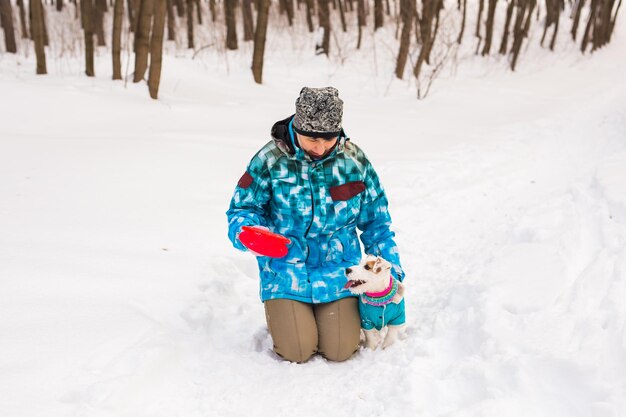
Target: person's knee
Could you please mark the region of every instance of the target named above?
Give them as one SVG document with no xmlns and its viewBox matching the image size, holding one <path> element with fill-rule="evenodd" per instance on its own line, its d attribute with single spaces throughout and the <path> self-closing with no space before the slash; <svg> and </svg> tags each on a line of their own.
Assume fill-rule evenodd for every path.
<svg viewBox="0 0 626 417">
<path fill-rule="evenodd" d="M 305 362 L 317 351 L 318 335 L 315 320 L 311 306 L 306 304 L 291 300 L 283 299 L 265 301 L 266 315 L 269 330 L 273 340 L 274 348 L 274 352 L 286 360 L 299 363 Z"/>
<path fill-rule="evenodd" d="M 359 337 L 355 338 L 351 338 L 351 340 L 343 340 L 338 346 L 333 349 L 327 349 L 324 353 L 323 351 L 323 356 L 330 361 L 337 362 L 342 362 L 350 359 L 359 348 Z"/>
<path fill-rule="evenodd" d="M 358 311 L 357 300 L 354 298 L 347 298 L 323 305 L 318 306 L 316 313 L 320 342 L 319 340 L 319 351 L 327 360 L 339 362 L 347 360 L 358 350 L 360 342 L 360 320 Z"/>
<path fill-rule="evenodd" d="M 294 337 L 289 340 L 284 340 L 280 346 L 275 344 L 274 349 L 275 352 L 284 359 L 291 362 L 302 363 L 307 361 L 316 353 L 317 347 L 317 337 L 313 338 L 310 334 L 308 337 Z"/>
</svg>

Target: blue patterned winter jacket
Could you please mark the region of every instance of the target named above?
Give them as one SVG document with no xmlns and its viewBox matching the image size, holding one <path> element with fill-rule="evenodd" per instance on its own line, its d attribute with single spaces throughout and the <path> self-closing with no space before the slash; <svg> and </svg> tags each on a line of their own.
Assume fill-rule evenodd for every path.
<svg viewBox="0 0 626 417">
<path fill-rule="evenodd" d="M 241 250 L 247 250 L 238 239 L 242 226 L 264 226 L 291 239 L 288 254 L 281 259 L 257 256 L 261 282 L 260 295 L 262 300 L 285 298 L 310 303 L 326 303 L 353 295 L 343 288 L 346 282 L 345 268 L 357 264 L 361 258 L 361 248 L 357 235 L 357 228 L 362 231 L 360 236 L 365 253 L 381 256 L 392 263 L 395 274 L 401 281 L 404 277 L 394 234 L 390 229 L 391 219 L 388 210 L 388 201 L 376 173 L 364 153 L 341 132 L 337 145 L 329 155 L 321 160 L 313 160 L 295 144 L 291 117 L 273 124 L 272 139 L 252 159 L 237 185 L 228 210 L 229 237 L 235 247 Z"/>
</svg>

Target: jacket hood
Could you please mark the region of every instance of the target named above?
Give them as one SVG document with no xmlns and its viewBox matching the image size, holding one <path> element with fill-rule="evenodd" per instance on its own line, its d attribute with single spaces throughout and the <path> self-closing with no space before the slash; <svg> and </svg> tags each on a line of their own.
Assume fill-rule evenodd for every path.
<svg viewBox="0 0 626 417">
<path fill-rule="evenodd" d="M 293 156 L 297 153 L 290 137 L 289 126 L 295 115 L 292 115 L 284 119 L 275 122 L 271 130 L 271 136 L 277 147 L 288 155 Z M 342 151 L 345 144 L 349 139 L 342 128 L 340 132 L 337 147 L 336 146 L 337 151 Z"/>
</svg>

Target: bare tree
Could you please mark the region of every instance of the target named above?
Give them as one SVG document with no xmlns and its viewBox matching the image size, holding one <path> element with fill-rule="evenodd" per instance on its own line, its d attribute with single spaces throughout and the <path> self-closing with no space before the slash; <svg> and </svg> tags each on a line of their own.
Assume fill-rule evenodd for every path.
<svg viewBox="0 0 626 417">
<path fill-rule="evenodd" d="M 475 37 L 479 40 L 478 41 L 476 49 L 476 53 L 478 53 L 480 46 L 482 42 L 482 37 L 480 29 L 482 21 L 482 16 L 484 8 L 484 0 L 479 0 L 479 4 L 478 15 L 476 23 Z"/>
<path fill-rule="evenodd" d="M 10 53 L 17 53 L 17 48 L 15 36 L 15 32 L 13 24 L 13 15 L 12 6 L 10 0 L 0 0 L 0 24 L 2 27 L 4 32 L 5 44 L 6 51 Z"/>
<path fill-rule="evenodd" d="M 252 0 L 242 0 L 242 13 L 243 21 L 244 37 L 244 41 L 249 41 L 253 40 L 254 36 L 254 28 L 252 6 Z"/>
<path fill-rule="evenodd" d="M 216 22 L 217 17 L 216 10 L 216 5 L 215 0 L 209 0 L 209 5 L 212 21 L 212 22 Z"/>
<path fill-rule="evenodd" d="M 403 77 L 405 66 L 407 61 L 410 44 L 410 37 L 413 24 L 413 20 L 415 15 L 415 0 L 401 0 L 400 5 L 400 13 L 402 21 L 402 29 L 400 41 L 400 45 L 396 65 L 395 74 L 398 79 L 402 79 Z"/>
<path fill-rule="evenodd" d="M 174 9 L 174 0 L 166 0 L 167 12 L 167 16 L 168 40 L 173 41 L 176 39 L 175 32 L 176 34 L 176 25 Z"/>
<path fill-rule="evenodd" d="M 282 11 L 286 12 L 287 17 L 289 26 L 293 26 L 294 16 L 294 9 L 293 0 L 280 0 L 279 4 L 280 4 Z"/>
<path fill-rule="evenodd" d="M 433 47 L 439 23 L 439 13 L 441 9 L 443 1 L 441 0 L 424 0 L 423 3 L 422 16 L 420 24 L 422 45 L 421 46 L 420 52 L 413 71 L 415 79 L 419 79 L 422 66 L 425 62 L 428 63 L 430 59 L 430 53 Z"/>
<path fill-rule="evenodd" d="M 194 49 L 194 33 L 193 14 L 193 10 L 194 0 L 186 0 L 187 12 L 187 31 L 188 49 Z"/>
<path fill-rule="evenodd" d="M 505 22 L 499 53 L 503 55 L 507 54 L 508 46 L 508 41 L 510 30 L 510 24 L 512 20 L 512 16 L 515 3 L 515 0 L 509 0 L 509 4 L 507 7 Z"/>
<path fill-rule="evenodd" d="M 43 8 L 41 0 L 30 0 L 31 29 L 35 46 L 36 62 L 36 74 L 47 74 L 44 36 Z"/>
<path fill-rule="evenodd" d="M 331 29 L 330 20 L 329 0 L 318 0 L 318 16 L 320 28 L 323 31 L 322 36 L 321 43 L 316 46 L 316 54 L 324 54 L 328 56 L 329 52 L 330 34 Z"/>
<path fill-rule="evenodd" d="M 26 21 L 26 15 L 25 8 L 23 0 L 17 0 L 17 5 L 19 9 L 20 20 L 22 37 L 24 39 L 28 39 L 29 37 L 29 33 Z"/>
<path fill-rule="evenodd" d="M 93 0 L 81 0 L 82 12 L 82 23 L 84 32 L 85 50 L 85 71 L 86 75 L 91 77 L 95 76 L 94 63 L 94 53 L 93 30 L 94 7 Z"/>
<path fill-rule="evenodd" d="M 254 79 L 256 83 L 261 84 L 262 82 L 263 66 L 265 45 L 267 33 L 268 19 L 270 0 L 258 0 L 257 18 L 254 44 L 254 48 L 252 64 L 252 70 Z"/>
<path fill-rule="evenodd" d="M 365 0 L 357 0 L 357 20 L 358 32 L 357 49 L 360 49 L 362 38 L 362 28 L 366 25 L 365 12 Z"/>
<path fill-rule="evenodd" d="M 231 50 L 235 50 L 238 48 L 236 26 L 236 20 L 235 9 L 236 7 L 235 0 L 224 0 L 224 4 L 226 27 L 227 32 L 226 35 L 226 48 Z"/>
<path fill-rule="evenodd" d="M 573 7 L 574 17 L 571 31 L 572 39 L 576 41 L 578 27 L 579 25 L 581 15 L 585 4 L 585 0 L 577 0 Z"/>
<path fill-rule="evenodd" d="M 379 28 L 383 26 L 384 21 L 384 17 L 383 0 L 374 0 L 374 29 L 375 31 Z"/>
<path fill-rule="evenodd" d="M 514 72 L 515 69 L 523 41 L 527 37 L 530 26 L 533 11 L 536 5 L 536 0 L 518 0 L 518 4 L 513 34 L 514 36 L 511 52 L 513 56 L 511 63 L 511 68 Z"/>
<path fill-rule="evenodd" d="M 314 13 L 314 0 L 305 0 L 306 2 L 306 15 L 309 32 L 313 32 L 314 30 L 313 20 L 312 17 Z"/>
<path fill-rule="evenodd" d="M 462 7 L 462 20 L 461 27 L 457 40 L 457 44 L 461 44 L 465 28 L 466 23 L 467 5 L 467 0 L 463 0 L 462 6 L 461 5 L 460 0 L 459 1 L 459 5 L 460 9 Z M 514 0 L 510 0 L 511 2 Z"/>
<path fill-rule="evenodd" d="M 485 23 L 485 41 L 482 53 L 483 56 L 489 55 L 492 43 L 494 22 L 497 0 L 488 0 L 488 6 L 487 19 Z"/>
<path fill-rule="evenodd" d="M 203 20 L 202 17 L 202 10 L 200 0 L 195 0 L 196 4 L 197 17 L 198 21 L 198 25 L 202 25 Z"/>
<path fill-rule="evenodd" d="M 138 25 L 135 37 L 135 67 L 133 81 L 135 83 L 143 80 L 148 64 L 148 60 L 150 37 L 154 7 L 154 0 L 141 0 L 139 15 Z"/>
<path fill-rule="evenodd" d="M 338 5 L 340 14 L 340 19 L 342 26 L 342 30 L 344 33 L 347 32 L 347 27 L 345 14 L 344 5 L 342 1 L 341 0 L 337 0 Z"/>
<path fill-rule="evenodd" d="M 556 35 L 558 30 L 559 24 L 560 11 L 563 6 L 563 0 L 545 0 L 546 10 L 546 15 L 543 34 L 540 43 L 542 47 L 547 33 L 547 31 L 550 26 L 554 25 L 554 29 L 550 45 L 550 49 L 554 50 Z"/>
<path fill-rule="evenodd" d="M 164 29 L 166 16 L 167 0 L 155 0 L 154 15 L 150 45 L 150 60 L 148 85 L 150 97 L 157 100 L 161 74 L 162 60 Z"/>
<path fill-rule="evenodd" d="M 124 8 L 124 0 L 115 0 L 113 20 L 112 43 L 112 56 L 113 74 L 112 76 L 113 80 L 122 80 L 121 67 L 121 33 Z"/>
<path fill-rule="evenodd" d="M 175 0 L 177 14 L 179 18 L 181 18 L 185 17 L 185 4 L 184 0 Z"/>
<path fill-rule="evenodd" d="M 106 46 L 104 31 L 104 15 L 107 10 L 106 0 L 95 0 L 95 11 L 93 23 L 94 23 L 94 32 L 97 38 L 98 46 Z"/>
</svg>

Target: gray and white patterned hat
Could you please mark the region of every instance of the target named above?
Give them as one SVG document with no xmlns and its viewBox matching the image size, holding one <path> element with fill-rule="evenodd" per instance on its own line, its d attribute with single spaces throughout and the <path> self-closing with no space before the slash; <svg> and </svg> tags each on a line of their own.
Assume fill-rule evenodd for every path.
<svg viewBox="0 0 626 417">
<path fill-rule="evenodd" d="M 296 111 L 293 122 L 293 126 L 295 131 L 303 135 L 313 137 L 333 138 L 340 134 L 342 127 L 343 102 L 338 96 L 338 91 L 335 87 L 314 88 L 304 87 L 301 91 L 296 103 Z"/>
</svg>

